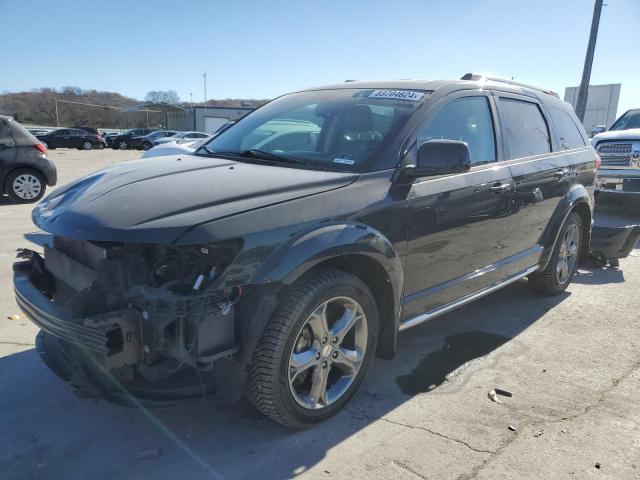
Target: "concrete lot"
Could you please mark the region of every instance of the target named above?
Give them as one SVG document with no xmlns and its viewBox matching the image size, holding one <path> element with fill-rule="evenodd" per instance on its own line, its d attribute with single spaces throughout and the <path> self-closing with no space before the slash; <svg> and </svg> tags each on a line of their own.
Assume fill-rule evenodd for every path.
<svg viewBox="0 0 640 480">
<path fill-rule="evenodd" d="M 392 361 L 377 360 L 359 393 L 343 412 L 316 428 L 296 434 L 286 430 L 259 415 L 247 402 L 229 406 L 211 398 L 188 404 L 144 411 L 78 398 L 41 363 L 32 347 L 36 328 L 25 319 L 10 320 L 6 317 L 18 313 L 12 294 L 10 269 L 15 249 L 28 243 L 27 239 L 41 240 L 30 221 L 31 206 L 14 205 L 0 201 L 0 473 L 5 479 L 135 479 L 288 478 L 359 478 L 410 479 L 527 478 L 552 479 L 577 478 L 638 479 L 640 470 L 640 249 L 622 261 L 620 269 L 582 270 L 564 295 L 550 299 L 530 293 L 524 280 L 462 309 L 401 334 L 399 355 Z M 140 152 L 55 150 L 51 154 L 59 169 L 61 184 L 115 161 L 137 158 Z M 492 402 L 486 394 L 495 386 L 514 392 L 500 404 Z"/>
</svg>

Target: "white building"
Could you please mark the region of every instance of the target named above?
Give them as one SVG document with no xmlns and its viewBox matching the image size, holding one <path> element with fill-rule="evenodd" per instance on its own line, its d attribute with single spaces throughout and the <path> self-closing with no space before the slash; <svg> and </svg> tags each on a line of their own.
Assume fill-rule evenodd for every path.
<svg viewBox="0 0 640 480">
<path fill-rule="evenodd" d="M 583 124 L 587 132 L 590 132 L 593 127 L 599 125 L 603 125 L 608 128 L 615 120 L 617 116 L 617 110 L 621 87 L 621 84 L 607 84 L 603 85 L 589 85 L 588 90 L 588 97 Z M 573 105 L 576 109 L 579 87 L 566 87 L 564 100 Z"/>
</svg>

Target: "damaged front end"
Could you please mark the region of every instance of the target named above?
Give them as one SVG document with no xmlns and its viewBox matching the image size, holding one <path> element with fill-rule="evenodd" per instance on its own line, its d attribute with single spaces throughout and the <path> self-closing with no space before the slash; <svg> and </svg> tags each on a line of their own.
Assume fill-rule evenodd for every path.
<svg viewBox="0 0 640 480">
<path fill-rule="evenodd" d="M 235 310 L 242 293 L 241 286 L 223 288 L 219 279 L 242 247 L 241 242 L 232 241 L 209 245 L 183 246 L 86 241 L 54 236 L 52 244 L 45 246 L 43 255 L 30 250 L 21 250 L 18 256 L 22 260 L 14 264 L 14 280 L 17 302 L 28 317 L 42 329 L 37 339 L 37 348 L 44 361 L 61 377 L 72 384 L 80 396 L 99 396 L 127 402 L 133 397 L 151 400 L 174 400 L 200 395 L 212 390 L 215 385 L 214 365 L 218 360 L 232 356 L 238 350 L 235 328 Z"/>
</svg>

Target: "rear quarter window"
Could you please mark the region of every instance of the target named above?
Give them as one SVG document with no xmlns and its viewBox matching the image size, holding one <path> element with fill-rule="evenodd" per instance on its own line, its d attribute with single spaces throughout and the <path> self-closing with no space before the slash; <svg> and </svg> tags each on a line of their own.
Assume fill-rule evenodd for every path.
<svg viewBox="0 0 640 480">
<path fill-rule="evenodd" d="M 561 150 L 566 150 L 584 147 L 586 145 L 583 137 L 574 119 L 566 112 L 558 108 L 550 106 L 549 109 L 550 115 L 556 131 L 558 139 L 558 143 Z"/>
<path fill-rule="evenodd" d="M 540 109 L 536 103 L 501 97 L 499 103 L 502 130 L 507 142 L 509 159 L 513 159 L 527 157 L 551 152 L 551 146 L 548 126 Z"/>
<path fill-rule="evenodd" d="M 11 119 L 5 119 L 6 124 L 16 146 L 28 146 L 36 144 L 41 143 L 36 137 L 15 121 Z"/>
</svg>

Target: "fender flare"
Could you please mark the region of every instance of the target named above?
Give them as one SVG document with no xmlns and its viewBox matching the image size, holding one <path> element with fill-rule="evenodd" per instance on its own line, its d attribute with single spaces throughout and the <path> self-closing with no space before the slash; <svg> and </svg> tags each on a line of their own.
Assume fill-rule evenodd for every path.
<svg viewBox="0 0 640 480">
<path fill-rule="evenodd" d="M 588 252 L 589 237 L 590 233 L 594 207 L 592 198 L 587 189 L 581 184 L 577 184 L 570 187 L 566 194 L 562 197 L 538 242 L 544 249 L 540 259 L 540 270 L 545 269 L 550 259 L 554 246 L 556 243 L 562 226 L 570 214 L 578 208 L 586 208 L 589 212 L 589 224 L 585 225 L 586 241 L 583 246 L 583 253 Z"/>
<path fill-rule="evenodd" d="M 283 244 L 265 260 L 253 276 L 249 283 L 256 285 L 290 285 L 308 270 L 325 261 L 349 255 L 359 255 L 375 262 L 385 271 L 391 290 L 393 318 L 381 319 L 378 354 L 385 358 L 392 358 L 395 353 L 402 302 L 404 283 L 404 274 L 402 260 L 390 240 L 377 230 L 364 224 L 352 222 L 333 222 L 314 226 L 301 232 Z M 254 331 L 262 331 L 265 325 L 253 325 Z"/>
</svg>

